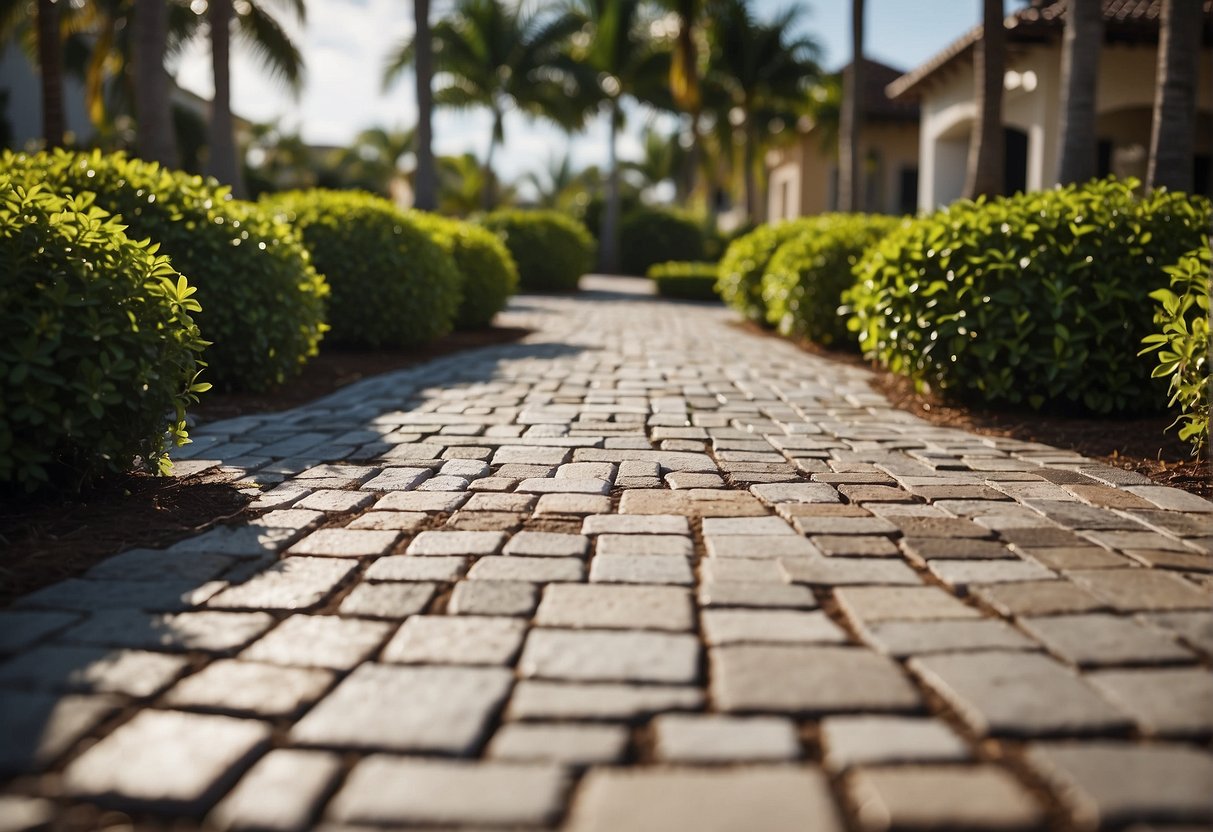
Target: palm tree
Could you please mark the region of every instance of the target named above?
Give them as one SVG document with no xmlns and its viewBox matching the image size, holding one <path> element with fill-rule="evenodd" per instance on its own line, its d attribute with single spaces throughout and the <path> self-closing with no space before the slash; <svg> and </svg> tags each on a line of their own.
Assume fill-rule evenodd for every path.
<svg viewBox="0 0 1213 832">
<path fill-rule="evenodd" d="M 864 0 L 852 0 L 851 28 L 852 40 L 852 61 L 843 76 L 843 95 L 840 134 L 838 145 L 839 172 L 838 183 L 838 207 L 840 211 L 847 212 L 861 210 L 862 179 L 861 156 L 859 144 L 863 117 L 864 75 Z"/>
<path fill-rule="evenodd" d="M 416 157 L 416 166 L 413 182 L 413 203 L 416 208 L 432 212 L 437 206 L 437 175 L 432 145 L 433 79 L 433 66 L 432 43 L 429 21 L 429 0 L 414 0 L 415 83 L 418 113 L 414 142 Z"/>
<path fill-rule="evenodd" d="M 168 0 L 135 0 L 132 38 L 134 99 L 136 118 L 136 149 L 141 158 L 173 167 L 178 163 L 173 133 L 169 87 L 169 77 L 163 66 L 169 38 Z"/>
<path fill-rule="evenodd" d="M 1104 21 L 1101 0 L 1070 0 L 1066 15 L 1062 55 L 1062 90 L 1064 96 L 1061 109 L 1060 141 L 1061 151 L 1058 179 L 1060 184 L 1079 183 L 1093 178 L 1096 174 L 1095 102 L 1100 51 L 1102 46 Z"/>
<path fill-rule="evenodd" d="M 977 44 L 974 62 L 977 117 L 970 142 L 964 195 L 969 198 L 1001 194 L 1004 187 L 1004 142 L 1002 120 L 1002 108 L 1005 56 L 1005 32 L 1003 16 L 1003 0 L 982 0 L 983 21 L 982 35 Z"/>
<path fill-rule="evenodd" d="M 294 93 L 301 89 L 303 77 L 303 60 L 298 48 L 290 39 L 278 21 L 262 6 L 248 0 L 235 4 L 230 0 L 210 0 L 206 11 L 209 28 L 214 80 L 214 96 L 211 107 L 209 160 L 208 173 L 230 185 L 237 196 L 242 196 L 244 192 L 236 143 L 231 101 L 230 47 L 233 23 L 238 34 L 271 74 L 285 81 Z M 306 15 L 304 0 L 284 0 L 302 23 Z"/>
<path fill-rule="evenodd" d="M 791 117 L 805 106 L 808 90 L 820 73 L 815 58 L 818 52 L 817 44 L 807 36 L 794 34 L 804 7 L 792 6 L 769 22 L 756 21 L 744 0 L 724 0 L 714 16 L 712 70 L 733 99 L 726 118 L 741 135 L 743 176 L 745 185 L 745 205 L 748 218 L 757 217 L 759 209 L 757 167 L 760 127 L 773 120 Z"/>
<path fill-rule="evenodd" d="M 389 129 L 378 127 L 362 131 L 355 138 L 353 143 L 341 153 L 338 165 L 344 181 L 353 186 L 379 193 L 386 196 L 396 196 L 393 192 L 405 176 L 405 162 L 408 156 L 415 154 L 417 145 L 417 132 L 412 129 Z"/>
<path fill-rule="evenodd" d="M 41 88 L 43 136 L 48 147 L 58 147 L 64 143 L 65 123 L 62 99 L 62 60 L 58 3 L 54 0 L 36 0 L 38 59 Z"/>
<path fill-rule="evenodd" d="M 622 165 L 627 171 L 637 174 L 641 190 L 654 188 L 667 181 L 676 181 L 684 167 L 689 150 L 680 144 L 677 135 L 666 135 L 656 130 L 648 129 L 643 136 L 641 158 L 637 161 L 626 162 Z"/>
<path fill-rule="evenodd" d="M 1175 190 L 1190 190 L 1193 183 L 1195 105 L 1201 35 L 1204 24 L 1202 4 L 1194 0 L 1163 0 L 1155 96 L 1146 186 L 1150 189 L 1164 187 Z"/>
<path fill-rule="evenodd" d="M 435 76 L 443 82 L 433 93 L 435 106 L 458 108 L 488 108 L 493 120 L 484 165 L 483 208 L 491 208 L 496 200 L 492 163 L 496 148 L 504 141 L 504 121 L 506 113 L 515 109 L 532 116 L 545 116 L 565 128 L 579 125 L 583 117 L 582 106 L 572 106 L 578 90 L 562 57 L 565 42 L 582 26 L 578 18 L 570 13 L 556 10 L 535 10 L 503 0 L 456 0 L 452 15 L 436 23 L 431 30 Z M 417 58 L 417 41 L 411 38 L 401 43 L 388 59 L 383 82 L 390 86 Z"/>
<path fill-rule="evenodd" d="M 567 194 L 580 180 L 579 174 L 573 169 L 571 155 L 567 150 L 561 158 L 550 157 L 547 167 L 540 171 L 530 171 L 523 175 L 523 181 L 529 184 L 536 192 L 538 204 L 542 207 L 552 209 L 560 208 Z"/>
</svg>

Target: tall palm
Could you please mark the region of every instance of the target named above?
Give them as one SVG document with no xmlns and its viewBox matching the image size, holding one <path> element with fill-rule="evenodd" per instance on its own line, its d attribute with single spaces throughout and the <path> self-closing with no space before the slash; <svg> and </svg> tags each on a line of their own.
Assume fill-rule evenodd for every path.
<svg viewBox="0 0 1213 832">
<path fill-rule="evenodd" d="M 851 8 L 852 60 L 843 77 L 843 95 L 838 153 L 839 162 L 838 195 L 838 207 L 840 211 L 849 212 L 861 210 L 862 177 L 861 172 L 861 157 L 859 145 L 863 116 L 864 72 L 864 0 L 852 0 Z"/>
<path fill-rule="evenodd" d="M 729 120 L 741 135 L 745 206 L 748 218 L 757 217 L 759 210 L 757 160 L 761 128 L 779 113 L 791 113 L 803 108 L 809 88 L 820 73 L 815 59 L 819 48 L 811 38 L 795 33 L 804 7 L 792 6 L 768 22 L 756 20 L 744 0 L 723 0 L 714 17 L 712 68 L 732 99 Z"/>
<path fill-rule="evenodd" d="M 173 133 L 169 78 L 164 66 L 169 37 L 169 9 L 167 0 L 135 0 L 132 38 L 134 102 L 136 118 L 136 150 L 141 158 L 173 167 L 177 165 L 177 154 Z"/>
<path fill-rule="evenodd" d="M 48 147 L 57 147 L 64 143 L 65 123 L 62 99 L 62 61 L 59 20 L 59 9 L 56 0 L 37 0 L 36 8 L 37 24 L 38 62 L 40 75 L 43 130 L 43 137 Z"/>
<path fill-rule="evenodd" d="M 1176 190 L 1190 190 L 1193 183 L 1195 107 L 1201 32 L 1204 25 L 1202 4 L 1194 0 L 1162 0 L 1161 25 L 1150 149 L 1146 183 L 1148 188 L 1164 187 Z"/>
<path fill-rule="evenodd" d="M 584 114 L 570 105 L 568 71 L 561 57 L 565 43 L 582 25 L 573 14 L 552 8 L 537 9 L 503 0 L 456 0 L 452 14 L 431 26 L 434 77 L 441 82 L 434 90 L 434 106 L 457 108 L 488 108 L 493 119 L 484 165 L 483 208 L 491 208 L 496 200 L 492 161 L 497 147 L 503 142 L 505 113 L 515 110 L 534 116 L 543 116 L 565 127 L 578 125 Z M 384 77 L 385 85 L 390 85 L 417 60 L 417 41 L 409 37 L 389 55 Z"/>
<path fill-rule="evenodd" d="M 1062 54 L 1061 81 L 1063 98 L 1061 110 L 1060 141 L 1061 151 L 1057 181 L 1063 184 L 1083 182 L 1096 176 L 1095 102 L 1099 60 L 1103 37 L 1104 21 L 1101 0 L 1070 0 L 1066 14 Z"/>
<path fill-rule="evenodd" d="M 413 203 L 416 208 L 432 212 L 437 206 L 437 174 L 432 144 L 433 86 L 433 64 L 432 41 L 429 22 L 429 0 L 414 0 L 414 45 L 415 85 L 418 113 L 414 142 L 416 161 L 413 183 Z"/>
<path fill-rule="evenodd" d="M 684 167 L 689 150 L 679 143 L 677 135 L 667 135 L 653 129 L 647 129 L 643 135 L 642 142 L 642 154 L 639 160 L 628 162 L 623 165 L 627 170 L 636 174 L 642 189 L 651 189 L 670 181 L 676 181 Z"/>
<path fill-rule="evenodd" d="M 378 127 L 361 131 L 355 138 L 353 143 L 341 153 L 339 165 L 343 178 L 348 184 L 388 196 L 393 195 L 394 186 L 404 178 L 404 161 L 411 154 L 415 154 L 417 145 L 417 131 L 410 129 L 389 129 Z"/>
<path fill-rule="evenodd" d="M 530 171 L 523 175 L 523 181 L 530 185 L 536 193 L 538 204 L 543 208 L 558 209 L 568 193 L 581 178 L 573 168 L 571 154 L 567 151 L 560 157 L 550 157 L 547 166 L 540 171 Z"/>
<path fill-rule="evenodd" d="M 982 35 L 977 44 L 974 63 L 977 117 L 971 137 L 967 165 L 965 196 L 969 198 L 1001 194 L 1004 188 L 1004 144 L 1002 120 L 1002 107 L 1005 59 L 1005 32 L 1003 14 L 1003 0 L 982 0 Z"/>
<path fill-rule="evenodd" d="M 303 85 L 303 61 L 301 53 L 275 17 L 259 2 L 246 0 L 234 5 L 233 0 L 210 0 L 206 12 L 211 47 L 214 90 L 210 119 L 210 140 L 208 173 L 231 186 L 238 197 L 244 193 L 235 135 L 235 126 L 231 106 L 231 72 L 230 62 L 232 29 L 253 52 L 270 74 L 284 81 L 292 91 L 297 93 Z M 307 14 L 304 0 L 280 0 L 302 22 Z"/>
</svg>

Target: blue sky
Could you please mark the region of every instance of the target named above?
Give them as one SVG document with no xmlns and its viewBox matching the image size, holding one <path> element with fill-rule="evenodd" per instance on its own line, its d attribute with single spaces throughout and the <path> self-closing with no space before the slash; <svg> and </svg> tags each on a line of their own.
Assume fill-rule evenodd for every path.
<svg viewBox="0 0 1213 832">
<path fill-rule="evenodd" d="M 393 45 L 412 31 L 410 0 L 309 0 L 306 27 L 291 27 L 303 51 L 308 70 L 306 87 L 298 100 L 260 73 L 250 57 L 237 51 L 233 68 L 233 101 L 236 112 L 257 121 L 279 121 L 287 130 L 298 130 L 310 143 L 346 145 L 358 131 L 370 126 L 410 126 L 415 119 L 415 102 L 407 76 L 393 89 L 384 93 L 379 82 L 384 58 Z M 919 64 L 976 23 L 980 4 L 977 0 L 868 0 L 866 50 L 869 56 L 905 70 Z M 606 124 L 596 124 L 571 139 L 556 129 L 515 116 L 506 121 L 506 147 L 500 154 L 499 175 L 508 180 L 547 166 L 548 160 L 570 150 L 577 166 L 605 163 L 606 156 Z M 831 70 L 849 61 L 849 0 L 799 0 L 807 9 L 804 27 L 821 44 L 823 64 Z M 435 123 L 435 149 L 440 153 L 484 152 L 490 123 L 482 113 L 438 113 Z M 209 57 L 205 44 L 198 44 L 183 56 L 176 71 L 181 84 L 205 96 L 211 93 Z M 636 156 L 643 119 L 634 117 L 620 149 L 624 158 Z M 757 13 L 768 17 L 796 0 L 754 0 Z M 434 15 L 440 14 L 445 2 L 436 0 Z"/>
</svg>

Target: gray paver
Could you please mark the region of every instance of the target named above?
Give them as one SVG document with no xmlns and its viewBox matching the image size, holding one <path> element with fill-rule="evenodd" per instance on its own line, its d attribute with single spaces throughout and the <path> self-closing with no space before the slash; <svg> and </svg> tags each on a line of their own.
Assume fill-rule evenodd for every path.
<svg viewBox="0 0 1213 832">
<path fill-rule="evenodd" d="M 1213 734 L 1213 678 L 1204 667 L 1185 668 L 1152 668 L 1097 671 L 1085 677 L 1109 699 L 1134 717 L 1140 730 L 1151 735 L 1180 737 L 1189 736 L 1205 736 Z"/>
<path fill-rule="evenodd" d="M 867 715 L 827 717 L 821 724 L 822 740 L 825 751 L 824 762 L 828 769 L 839 771 L 854 766 L 914 762 L 945 762 L 968 760 L 971 755 L 965 742 L 947 724 L 935 719 Z"/>
<path fill-rule="evenodd" d="M 507 555 L 568 557 L 580 557 L 588 554 L 589 540 L 586 536 L 558 533 L 523 531 L 514 535 L 505 546 L 503 553 Z"/>
<path fill-rule="evenodd" d="M 1103 613 L 1020 619 L 1020 626 L 1061 658 L 1082 667 L 1175 663 L 1194 660 L 1195 656 L 1166 635 L 1137 623 L 1131 619 Z"/>
<path fill-rule="evenodd" d="M 1027 650 L 1039 649 L 1037 644 L 1006 623 L 998 620 L 959 620 L 875 622 L 864 626 L 860 631 L 863 639 L 879 651 L 899 658 L 922 654 L 987 649 Z"/>
<path fill-rule="evenodd" d="M 657 555 L 691 557 L 694 552 L 693 542 L 689 537 L 678 535 L 637 534 L 602 534 L 597 539 L 596 553 L 600 555 Z"/>
<path fill-rule="evenodd" d="M 685 517 L 650 514 L 644 515 L 597 515 L 586 517 L 583 524 L 582 533 L 587 535 L 616 534 L 690 535 L 690 527 Z"/>
<path fill-rule="evenodd" d="M 372 654 L 388 637 L 392 627 L 389 623 L 318 615 L 292 615 L 241 653 L 240 659 L 303 667 L 319 667 L 340 670 L 351 669 Z"/>
<path fill-rule="evenodd" d="M 579 558 L 514 556 L 485 557 L 478 560 L 468 572 L 468 578 L 475 580 L 508 581 L 523 581 L 537 583 L 580 581 L 584 579 L 586 564 Z"/>
<path fill-rule="evenodd" d="M 415 556 L 483 556 L 492 555 L 499 551 L 505 541 L 505 534 L 498 531 L 426 531 L 418 535 L 408 546 L 407 554 Z"/>
<path fill-rule="evenodd" d="M 670 586 L 552 584 L 546 588 L 534 621 L 540 626 L 561 628 L 607 629 L 611 628 L 689 631 L 693 628 L 694 618 L 690 595 L 687 589 Z"/>
<path fill-rule="evenodd" d="M 224 609 L 275 610 L 306 610 L 317 606 L 334 593 L 339 585 L 356 567 L 355 562 L 339 559 L 299 556 L 286 558 L 261 571 L 244 583 L 225 589 L 209 600 L 208 607 Z"/>
<path fill-rule="evenodd" d="M 702 689 L 695 686 L 647 685 L 609 683 L 577 683 L 538 681 L 522 681 L 517 686 L 505 714 L 510 719 L 553 719 L 630 720 L 656 713 L 680 710 L 696 710 L 702 707 L 705 699 Z"/>
<path fill-rule="evenodd" d="M 836 832 L 843 829 L 825 780 L 819 771 L 805 767 L 754 767 L 715 771 L 692 768 L 646 769 L 593 769 L 582 782 L 574 801 L 568 828 L 571 832 L 667 832 L 678 828 L 700 832 L 732 832 L 739 829 L 761 828 L 767 832 Z"/>
<path fill-rule="evenodd" d="M 430 615 L 409 617 L 384 649 L 382 659 L 387 662 L 476 665 L 500 665 L 510 663 L 519 650 L 526 628 L 526 622 L 510 617 L 455 616 Z"/>
<path fill-rule="evenodd" d="M 800 756 L 800 745 L 795 725 L 790 719 L 779 717 L 733 717 L 717 715 L 692 715 L 666 714 L 653 719 L 657 757 L 664 762 L 683 763 L 712 763 L 773 762 L 794 760 Z"/>
<path fill-rule="evenodd" d="M 32 687 L 39 690 L 107 693 L 119 693 L 135 697 L 150 697 L 164 689 L 183 673 L 189 664 L 185 657 L 136 650 L 67 646 L 48 644 L 20 654 L 0 665 L 0 686 Z"/>
<path fill-rule="evenodd" d="M 364 576 L 370 581 L 454 581 L 463 575 L 467 568 L 467 559 L 462 557 L 446 556 L 418 557 L 412 556 L 389 556 L 376 560 L 368 568 Z"/>
<path fill-rule="evenodd" d="M 830 620 L 823 611 L 810 612 L 787 610 L 705 610 L 702 614 L 702 627 L 706 643 L 711 646 L 744 643 L 841 643 L 847 640 L 845 632 Z"/>
<path fill-rule="evenodd" d="M 459 582 L 454 588 L 448 606 L 448 613 L 459 615 L 527 616 L 534 613 L 538 598 L 535 584 L 519 581 L 472 580 Z"/>
<path fill-rule="evenodd" d="M 76 626 L 61 634 L 57 640 L 70 643 L 175 651 L 194 650 L 216 653 L 225 653 L 241 648 L 270 628 L 276 622 L 271 615 L 261 612 L 242 613 L 201 611 L 176 614 L 157 614 L 128 610 L 112 610 L 95 613 Z"/>
<path fill-rule="evenodd" d="M 592 560 L 590 570 L 590 580 L 594 582 L 648 584 L 666 584 L 691 585 L 694 580 L 689 561 L 680 556 L 642 555 L 598 555 Z"/>
<path fill-rule="evenodd" d="M 339 611 L 342 615 L 392 620 L 396 620 L 422 612 L 427 606 L 435 591 L 435 584 L 423 582 L 392 582 L 388 583 L 364 583 L 357 586 L 342 600 Z"/>
<path fill-rule="evenodd" d="M 271 752 L 256 763 L 235 788 L 217 805 L 207 819 L 224 830 L 231 828 L 269 830 L 276 832 L 291 832 L 307 829 L 313 812 L 325 797 L 340 773 L 341 763 L 336 755 L 320 752 L 284 749 Z"/>
<path fill-rule="evenodd" d="M 0 691 L 0 735 L 6 739 L 0 746 L 0 774 L 14 774 L 39 770 L 54 762 L 82 737 L 94 729 L 100 722 L 119 710 L 124 703 L 119 697 L 106 695 L 89 695 L 20 691 Z"/>
<path fill-rule="evenodd" d="M 671 683 L 692 683 L 698 680 L 699 644 L 693 636 L 658 632 L 619 630 L 580 631 L 541 629 L 530 631 L 517 667 L 523 677 L 576 681 L 621 681 Z"/>
<path fill-rule="evenodd" d="M 1213 600 L 1213 594 L 1202 590 L 1178 576 L 1165 572 L 1141 569 L 1100 569 L 1096 570 L 1077 570 L 1066 573 L 1072 580 L 1110 603 L 1118 609 L 1130 611 L 1137 610 L 1164 611 L 1184 609 L 1208 609 Z"/>
<path fill-rule="evenodd" d="M 624 756 L 629 740 L 629 734 L 625 726 L 613 725 L 548 723 L 507 723 L 497 730 L 487 748 L 486 755 L 490 759 L 526 762 L 550 762 L 568 765 L 587 766 L 593 764 L 618 762 Z"/>
<path fill-rule="evenodd" d="M 270 731 L 269 724 L 227 717 L 166 711 L 143 711 L 69 764 L 63 775 L 64 788 L 69 794 L 91 797 L 121 806 L 135 806 L 196 813 L 204 810 L 268 742 Z"/>
<path fill-rule="evenodd" d="M 331 671 L 314 668 L 291 667 L 234 660 L 220 660 L 181 680 L 166 693 L 165 702 L 173 707 L 225 712 L 240 716 L 254 716 L 268 718 L 294 716 L 321 697 L 333 683 L 334 675 Z"/>
</svg>

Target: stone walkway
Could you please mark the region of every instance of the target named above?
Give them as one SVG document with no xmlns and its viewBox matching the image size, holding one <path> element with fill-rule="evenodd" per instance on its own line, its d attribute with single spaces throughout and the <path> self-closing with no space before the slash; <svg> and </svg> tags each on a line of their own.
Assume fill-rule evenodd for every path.
<svg viewBox="0 0 1213 832">
<path fill-rule="evenodd" d="M 204 426 L 180 466 L 185 473 L 219 465 L 256 493 L 257 520 L 215 529 L 163 551 L 131 550 L 0 613 L 0 831 L 52 820 L 62 829 L 93 829 L 131 817 L 137 825 L 282 830 L 390 827 L 568 829 L 578 832 L 756 832 L 911 829 L 1199 828 L 1213 822 L 1213 610 L 1213 504 L 1050 447 L 937 428 L 888 406 L 857 370 L 733 328 L 723 310 L 620 293 L 635 283 L 593 281 L 582 298 L 519 297 L 504 321 L 536 330 L 524 343 L 478 350 L 365 381 L 303 408 Z"/>
</svg>

